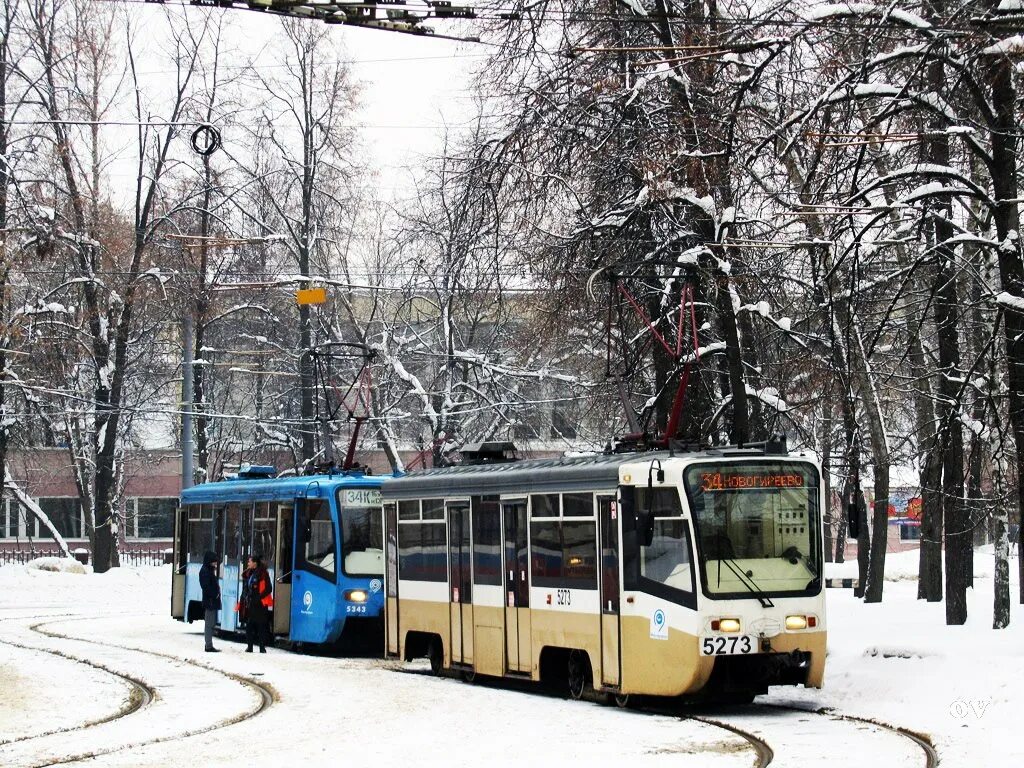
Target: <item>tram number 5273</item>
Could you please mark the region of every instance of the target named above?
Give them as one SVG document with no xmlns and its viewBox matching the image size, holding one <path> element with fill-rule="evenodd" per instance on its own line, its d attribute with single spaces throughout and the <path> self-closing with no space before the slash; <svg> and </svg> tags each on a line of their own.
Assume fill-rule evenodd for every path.
<svg viewBox="0 0 1024 768">
<path fill-rule="evenodd" d="M 752 635 L 745 635 L 728 637 L 718 636 L 701 637 L 700 654 L 706 656 L 721 655 L 748 654 L 756 652 L 757 646 Z"/>
<path fill-rule="evenodd" d="M 556 592 L 556 605 L 567 606 L 571 605 L 571 591 L 567 589 L 558 589 Z"/>
</svg>

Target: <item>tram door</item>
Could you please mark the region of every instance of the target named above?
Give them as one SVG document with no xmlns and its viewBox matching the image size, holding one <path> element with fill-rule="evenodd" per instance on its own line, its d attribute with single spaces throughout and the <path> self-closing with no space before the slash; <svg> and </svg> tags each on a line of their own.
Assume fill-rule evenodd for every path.
<svg viewBox="0 0 1024 768">
<path fill-rule="evenodd" d="M 276 529 L 276 545 L 273 560 L 275 571 L 273 626 L 272 630 L 276 634 L 288 635 L 290 628 L 291 594 L 293 561 L 294 512 L 291 506 L 279 505 L 277 510 Z"/>
<path fill-rule="evenodd" d="M 178 505 L 175 511 L 175 519 L 173 549 L 173 564 L 171 602 L 171 614 L 174 619 L 185 619 L 185 600 L 187 557 L 187 508 Z"/>
<path fill-rule="evenodd" d="M 505 637 L 508 671 L 531 673 L 531 623 L 529 605 L 528 558 L 527 543 L 528 524 L 526 499 L 502 501 L 505 599 Z"/>
<path fill-rule="evenodd" d="M 383 507 L 384 522 L 386 533 L 385 547 L 386 551 L 386 606 L 385 615 L 386 637 L 386 653 L 396 655 L 400 653 L 399 609 L 398 594 L 399 581 L 398 572 L 398 544 L 397 505 L 393 503 L 385 503 Z"/>
<path fill-rule="evenodd" d="M 446 503 L 448 520 L 450 613 L 451 622 L 450 641 L 452 663 L 473 664 L 473 617 L 471 567 L 471 544 L 469 503 L 464 501 Z"/>
<path fill-rule="evenodd" d="M 620 609 L 618 511 L 615 495 L 597 495 L 597 500 L 600 529 L 601 574 L 600 583 L 601 614 L 602 684 L 616 686 L 621 684 Z"/>
</svg>

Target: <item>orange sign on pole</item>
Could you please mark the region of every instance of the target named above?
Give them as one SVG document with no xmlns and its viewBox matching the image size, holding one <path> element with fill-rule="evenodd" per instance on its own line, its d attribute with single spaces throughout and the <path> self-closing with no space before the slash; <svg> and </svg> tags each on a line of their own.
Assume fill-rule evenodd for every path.
<svg viewBox="0 0 1024 768">
<path fill-rule="evenodd" d="M 296 292 L 297 303 L 300 305 L 321 304 L 326 302 L 326 288 L 313 288 L 311 289 L 301 289 Z"/>
</svg>

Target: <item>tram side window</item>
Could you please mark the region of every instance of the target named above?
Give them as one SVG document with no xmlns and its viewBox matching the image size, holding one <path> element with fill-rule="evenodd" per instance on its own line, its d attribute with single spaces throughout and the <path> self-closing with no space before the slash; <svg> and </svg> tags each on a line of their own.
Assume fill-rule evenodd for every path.
<svg viewBox="0 0 1024 768">
<path fill-rule="evenodd" d="M 654 517 L 653 536 L 649 545 L 639 547 L 639 572 L 642 590 L 690 607 L 696 607 L 696 596 L 689 527 L 682 515 L 681 503 L 677 488 L 656 488 L 651 491 L 638 487 L 635 502 L 637 510 L 649 510 Z"/>
<path fill-rule="evenodd" d="M 474 577 L 475 583 L 485 585 L 502 585 L 500 510 L 498 496 L 492 497 L 472 497 L 473 555 Z"/>
<path fill-rule="evenodd" d="M 211 550 L 213 546 L 212 509 L 209 505 L 197 505 L 188 508 L 188 561 L 194 563 L 202 563 L 205 552 Z"/>
<path fill-rule="evenodd" d="M 694 592 L 694 586 L 689 537 L 686 523 L 680 519 L 657 519 L 654 526 L 654 534 L 651 545 L 642 547 L 640 563 L 642 577 L 686 592 Z"/>
<path fill-rule="evenodd" d="M 329 505 L 324 500 L 305 500 L 300 505 L 304 526 L 299 530 L 303 533 L 304 545 L 301 551 L 303 556 L 303 568 L 333 580 L 336 572 L 335 553 L 335 536 L 333 522 L 331 518 Z"/>
<path fill-rule="evenodd" d="M 550 587 L 596 589 L 596 524 L 592 521 L 541 521 L 533 520 L 530 525 L 533 580 L 535 586 Z"/>
<path fill-rule="evenodd" d="M 399 579 L 406 580 L 440 582 L 447 582 L 447 547 L 445 535 L 445 526 L 439 522 L 400 522 L 398 526 L 398 541 Z"/>
<path fill-rule="evenodd" d="M 596 524 L 592 521 L 562 521 L 563 552 L 563 568 L 562 581 L 563 585 L 576 588 L 596 589 Z"/>
<path fill-rule="evenodd" d="M 226 521 L 225 558 L 228 563 L 234 563 L 238 561 L 241 555 L 240 549 L 242 536 L 241 530 L 242 524 L 242 515 L 241 506 L 235 502 L 227 505 L 225 509 Z"/>
<path fill-rule="evenodd" d="M 562 567 L 562 551 L 560 521 L 530 521 L 531 543 L 532 585 L 546 587 L 556 587 L 561 585 Z"/>
<path fill-rule="evenodd" d="M 252 545 L 251 550 L 252 554 L 262 557 L 268 567 L 281 567 L 276 561 L 276 545 L 277 522 L 274 516 L 274 512 L 268 503 L 260 502 L 256 506 L 252 535 Z M 286 566 L 284 570 L 290 570 Z"/>
</svg>

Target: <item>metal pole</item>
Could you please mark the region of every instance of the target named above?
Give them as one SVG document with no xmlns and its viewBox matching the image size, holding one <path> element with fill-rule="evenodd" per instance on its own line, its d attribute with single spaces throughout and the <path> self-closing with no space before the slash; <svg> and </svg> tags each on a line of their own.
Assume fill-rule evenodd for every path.
<svg viewBox="0 0 1024 768">
<path fill-rule="evenodd" d="M 193 404 L 193 319 L 190 310 L 184 318 L 182 331 L 183 341 L 183 361 L 182 365 L 183 381 L 182 433 L 181 437 L 182 455 L 182 477 L 181 486 L 183 490 L 192 487 L 194 483 L 192 422 Z"/>
</svg>

